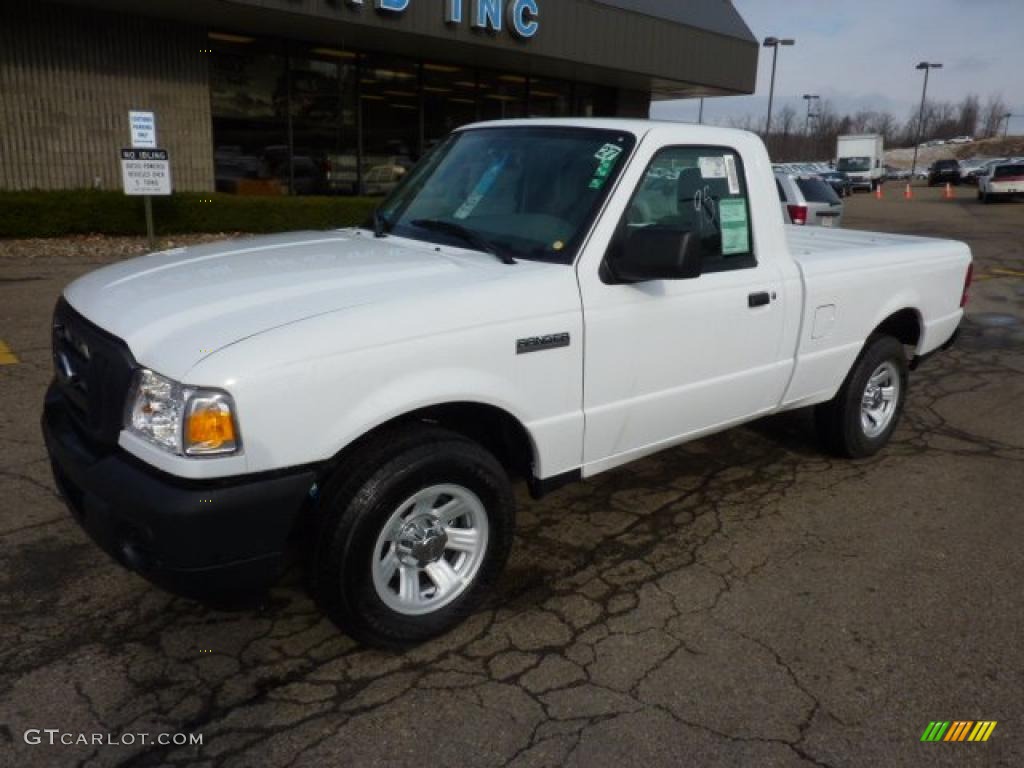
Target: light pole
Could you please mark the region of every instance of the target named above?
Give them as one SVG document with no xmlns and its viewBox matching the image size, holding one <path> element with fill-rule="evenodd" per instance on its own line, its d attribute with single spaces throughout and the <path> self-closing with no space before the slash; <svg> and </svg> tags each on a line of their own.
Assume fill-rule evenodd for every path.
<svg viewBox="0 0 1024 768">
<path fill-rule="evenodd" d="M 917 137 L 915 143 L 910 180 L 913 181 L 916 174 L 916 165 L 923 126 L 923 112 L 925 103 L 930 70 L 942 68 L 943 64 L 939 63 L 920 62 L 916 67 L 917 70 L 923 70 L 925 74 L 922 94 L 917 133 Z"/>
<path fill-rule="evenodd" d="M 805 124 L 805 135 L 809 135 L 809 126 L 812 115 L 812 105 L 813 101 L 821 99 L 819 95 L 809 94 L 804 94 L 803 99 L 807 101 L 807 114 Z"/>
<path fill-rule="evenodd" d="M 767 48 L 773 48 L 773 59 L 767 120 L 765 134 L 765 139 L 769 138 L 771 126 L 777 59 L 779 46 L 792 46 L 796 43 L 794 39 L 782 39 L 772 36 L 765 39 L 763 45 Z"/>
<path fill-rule="evenodd" d="M 1011 118 L 1014 116 L 1013 114 L 1008 112 L 1002 116 L 1006 122 L 1004 128 L 1004 142 L 1008 135 L 1008 130 Z"/>
<path fill-rule="evenodd" d="M 699 108 L 698 124 L 703 124 L 704 101 L 704 97 L 700 97 Z"/>
</svg>

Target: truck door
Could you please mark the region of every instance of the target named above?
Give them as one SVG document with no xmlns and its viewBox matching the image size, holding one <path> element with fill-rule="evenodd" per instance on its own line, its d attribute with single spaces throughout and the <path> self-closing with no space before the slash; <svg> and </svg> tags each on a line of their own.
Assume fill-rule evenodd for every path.
<svg viewBox="0 0 1024 768">
<path fill-rule="evenodd" d="M 616 248 L 634 227 L 669 227 L 698 236 L 703 260 L 702 274 L 698 278 L 617 284 L 604 267 L 581 261 L 579 277 L 585 317 L 584 473 L 591 474 L 700 434 L 749 418 L 774 407 L 782 395 L 792 360 L 781 351 L 784 320 L 781 274 L 776 261 L 756 252 L 751 210 L 741 155 L 731 149 L 720 147 L 669 146 L 651 153 L 638 180 L 634 173 L 623 179 L 623 186 L 633 179 L 633 188 L 618 191 L 630 198 L 607 247 Z M 776 210 L 774 199 L 759 202 Z"/>
</svg>

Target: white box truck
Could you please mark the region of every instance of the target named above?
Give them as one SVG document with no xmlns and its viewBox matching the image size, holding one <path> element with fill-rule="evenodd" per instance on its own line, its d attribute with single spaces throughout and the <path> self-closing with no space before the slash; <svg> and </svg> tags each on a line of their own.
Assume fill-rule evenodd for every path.
<svg viewBox="0 0 1024 768">
<path fill-rule="evenodd" d="M 872 190 L 885 181 L 884 144 L 882 134 L 860 134 L 858 135 L 843 135 L 838 137 L 837 146 L 837 170 L 847 174 L 854 189 L 862 188 Z"/>
</svg>

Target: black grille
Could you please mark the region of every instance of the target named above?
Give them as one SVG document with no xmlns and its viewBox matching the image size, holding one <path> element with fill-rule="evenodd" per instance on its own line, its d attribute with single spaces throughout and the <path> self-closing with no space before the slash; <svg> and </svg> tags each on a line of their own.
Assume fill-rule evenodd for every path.
<svg viewBox="0 0 1024 768">
<path fill-rule="evenodd" d="M 125 402 L 136 364 L 126 344 L 122 341 L 94 325 L 79 314 L 63 298 L 58 301 L 53 318 L 52 347 L 55 370 L 57 390 L 69 405 L 69 411 L 82 435 L 98 446 L 113 447 L 116 443 L 122 425 Z"/>
</svg>

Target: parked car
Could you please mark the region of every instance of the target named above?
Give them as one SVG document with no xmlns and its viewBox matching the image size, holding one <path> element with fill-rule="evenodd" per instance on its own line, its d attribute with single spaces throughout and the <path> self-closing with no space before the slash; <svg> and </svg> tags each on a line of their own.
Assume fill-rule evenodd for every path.
<svg viewBox="0 0 1024 768">
<path fill-rule="evenodd" d="M 789 224 L 806 226 L 840 227 L 842 222 L 843 204 L 831 185 L 823 179 L 817 176 L 783 173 L 776 173 L 775 178 L 784 221 Z"/>
<path fill-rule="evenodd" d="M 386 195 L 394 189 L 407 172 L 406 167 L 396 164 L 387 164 L 374 167 L 368 170 L 364 178 L 362 194 L 369 196 Z"/>
<path fill-rule="evenodd" d="M 946 159 L 936 161 L 929 167 L 927 179 L 929 187 L 950 183 L 956 185 L 961 184 L 961 176 L 959 162 L 954 159 Z"/>
<path fill-rule="evenodd" d="M 887 445 L 908 399 L 911 367 L 951 343 L 964 313 L 972 254 L 964 243 L 876 233 L 785 227 L 779 215 L 765 146 L 753 133 L 646 120 L 501 121 L 459 129 L 423 160 L 378 208 L 371 227 L 272 236 L 161 252 L 104 267 L 66 286 L 53 314 L 54 379 L 45 397 L 42 427 L 57 487 L 77 522 L 119 563 L 175 591 L 200 596 L 264 588 L 277 578 L 292 547 L 319 608 L 360 642 L 395 648 L 436 637 L 470 615 L 499 578 L 513 542 L 516 498 L 512 481 L 522 477 L 535 497 L 668 448 L 773 413 L 813 406 L 824 446 L 840 456 L 868 457 Z"/>
<path fill-rule="evenodd" d="M 828 183 L 839 197 L 848 197 L 852 195 L 852 184 L 847 174 L 840 171 L 831 170 L 827 171 L 817 171 L 815 174 Z"/>
<path fill-rule="evenodd" d="M 964 144 L 971 143 L 974 141 L 973 137 L 967 136 L 957 136 L 949 139 L 947 143 L 952 144 Z"/>
<path fill-rule="evenodd" d="M 1018 196 L 1024 196 L 1024 163 L 1000 163 L 991 165 L 985 174 L 978 178 L 978 199 L 984 203 L 988 203 L 998 199 L 1012 199 Z"/>
<path fill-rule="evenodd" d="M 977 186 L 979 178 L 987 173 L 991 166 L 1004 162 L 1009 162 L 1010 158 L 990 158 L 982 161 L 966 171 L 962 170 L 962 182 L 972 185 Z"/>
</svg>

